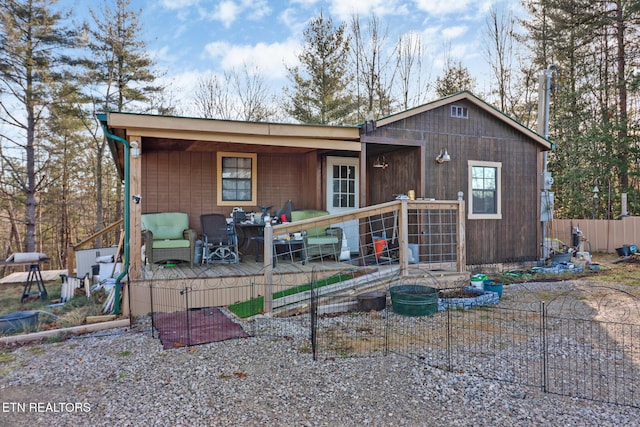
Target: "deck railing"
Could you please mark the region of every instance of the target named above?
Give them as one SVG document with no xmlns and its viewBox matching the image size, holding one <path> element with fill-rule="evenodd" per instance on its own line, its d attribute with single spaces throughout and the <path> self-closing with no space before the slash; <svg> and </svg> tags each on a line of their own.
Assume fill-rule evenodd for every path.
<svg viewBox="0 0 640 427">
<path fill-rule="evenodd" d="M 271 312 L 273 302 L 273 264 L 281 253 L 273 253 L 283 244 L 291 259 L 301 259 L 302 262 L 323 261 L 328 256 L 330 262 L 348 261 L 355 265 L 388 264 L 398 264 L 399 271 L 409 271 L 409 267 L 414 264 L 424 268 L 461 273 L 465 273 L 466 259 L 464 208 L 464 201 L 442 201 L 396 200 L 390 202 L 353 210 L 346 213 L 333 214 L 264 228 L 264 242 L 282 242 L 278 244 L 264 244 L 265 312 Z M 340 227 L 344 245 L 340 255 L 326 251 L 314 251 L 315 255 L 309 257 L 308 252 L 311 248 L 301 245 L 285 247 L 287 241 L 300 242 L 294 236 L 307 235 L 315 230 L 335 229 Z M 345 248 L 357 239 L 357 248 Z M 342 259 L 343 254 L 347 260 Z"/>
</svg>

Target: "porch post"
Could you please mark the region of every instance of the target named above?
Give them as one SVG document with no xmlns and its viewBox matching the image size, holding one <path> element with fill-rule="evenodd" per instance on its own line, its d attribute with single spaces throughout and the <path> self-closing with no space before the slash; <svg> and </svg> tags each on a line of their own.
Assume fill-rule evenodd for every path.
<svg viewBox="0 0 640 427">
<path fill-rule="evenodd" d="M 263 251 L 264 269 L 265 292 L 264 299 L 264 309 L 265 313 L 271 313 L 273 308 L 273 233 L 273 229 L 269 226 L 265 226 L 263 235 L 264 237 Z"/>
<path fill-rule="evenodd" d="M 457 219 L 458 217 L 457 232 L 457 246 L 457 271 L 460 273 L 464 273 L 466 268 L 466 252 L 465 229 L 465 217 L 466 213 L 464 200 L 458 200 L 458 212 Z"/>
<path fill-rule="evenodd" d="M 141 206 L 145 202 L 144 198 L 138 202 L 130 201 L 129 219 L 130 223 L 130 244 L 129 276 L 133 279 L 139 279 L 141 275 L 142 262 L 141 257 L 142 235 L 141 234 Z M 130 195 L 142 195 L 141 181 L 142 155 L 135 157 L 131 156 L 130 163 Z M 138 143 L 139 152 L 142 152 L 142 137 L 135 135 L 129 135 L 128 140 L 130 144 L 134 141 Z"/>
<path fill-rule="evenodd" d="M 408 265 L 408 218 L 408 200 L 401 200 L 400 206 L 399 225 L 399 258 L 400 268 L 403 275 L 407 275 Z"/>
</svg>

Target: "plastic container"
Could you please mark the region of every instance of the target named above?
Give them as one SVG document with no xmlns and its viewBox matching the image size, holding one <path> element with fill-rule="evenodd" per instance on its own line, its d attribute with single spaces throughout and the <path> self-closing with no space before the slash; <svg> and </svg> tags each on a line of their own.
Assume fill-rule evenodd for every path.
<svg viewBox="0 0 640 427">
<path fill-rule="evenodd" d="M 439 294 L 437 289 L 431 287 L 420 285 L 399 285 L 390 288 L 391 299 L 394 312 L 401 315 L 410 316 L 422 316 L 435 314 L 438 310 L 438 300 Z"/>
<path fill-rule="evenodd" d="M 379 311 L 383 310 L 386 306 L 386 294 L 382 292 L 378 291 L 374 291 L 363 294 L 357 296 L 358 306 L 358 310 L 364 312 L 375 311 Z"/>
<path fill-rule="evenodd" d="M 485 291 L 495 292 L 498 293 L 498 298 L 501 298 L 503 290 L 503 284 L 501 283 L 495 283 L 493 279 L 489 279 L 484 281 L 483 286 Z"/>
<path fill-rule="evenodd" d="M 618 256 L 623 256 L 627 257 L 631 255 L 631 253 L 630 246 L 626 245 L 623 246 L 619 248 L 616 248 L 616 253 L 617 251 Z"/>
<path fill-rule="evenodd" d="M 473 276 L 472 275 L 470 282 L 470 286 L 475 289 L 482 290 L 484 289 L 484 281 L 487 280 L 487 276 L 483 274 L 477 274 Z"/>
<path fill-rule="evenodd" d="M 380 258 L 381 254 L 382 254 L 385 248 L 387 248 L 387 239 L 377 238 L 374 237 L 374 245 L 375 255 L 377 259 Z"/>
<path fill-rule="evenodd" d="M 417 244 L 411 244 L 411 242 L 408 246 L 411 253 L 412 257 L 409 263 L 414 264 L 419 263 L 419 245 Z"/>
<path fill-rule="evenodd" d="M 31 330 L 37 326 L 38 322 L 38 311 L 20 311 L 0 316 L 0 332 L 5 333 L 13 333 L 20 332 L 26 329 Z"/>
</svg>

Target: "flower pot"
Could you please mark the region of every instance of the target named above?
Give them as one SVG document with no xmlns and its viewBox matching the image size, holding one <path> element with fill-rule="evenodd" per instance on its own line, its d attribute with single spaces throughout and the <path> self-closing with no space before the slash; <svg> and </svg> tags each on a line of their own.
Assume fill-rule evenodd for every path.
<svg viewBox="0 0 640 427">
<path fill-rule="evenodd" d="M 438 298 L 439 294 L 437 289 L 431 287 L 420 285 L 402 285 L 390 287 L 390 293 L 393 307 L 393 311 L 398 314 L 408 316 L 422 316 L 435 314 L 438 310 Z"/>
<path fill-rule="evenodd" d="M 496 283 L 495 284 L 493 280 L 486 280 L 484 283 L 484 290 L 487 291 L 494 292 L 498 293 L 498 297 L 501 298 L 503 290 L 503 284 L 501 283 Z"/>
</svg>

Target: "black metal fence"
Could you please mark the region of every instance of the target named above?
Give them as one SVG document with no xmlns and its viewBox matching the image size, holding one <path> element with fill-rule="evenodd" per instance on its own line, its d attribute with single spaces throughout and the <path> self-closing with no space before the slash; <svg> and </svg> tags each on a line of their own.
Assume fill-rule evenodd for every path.
<svg viewBox="0 0 640 427">
<path fill-rule="evenodd" d="M 453 372 L 472 374 L 489 379 L 536 387 L 546 392 L 598 401 L 640 407 L 640 325 L 635 323 L 639 315 L 638 298 L 616 288 L 591 286 L 587 290 L 575 288 L 557 295 L 549 284 L 542 291 L 533 289 L 536 285 L 514 285 L 499 306 L 477 307 L 469 310 L 453 309 L 438 312 L 430 316 L 410 317 L 396 314 L 389 305 L 383 312 L 354 312 L 339 316 L 322 314 L 322 307 L 332 306 L 332 299 L 340 296 L 321 296 L 311 303 L 313 333 L 312 352 L 316 359 L 383 355 L 394 353 L 421 360 L 426 364 Z M 541 300 L 542 296 L 550 297 L 547 303 Z"/>
<path fill-rule="evenodd" d="M 357 289 L 349 288 L 329 294 L 321 294 L 313 284 L 319 282 L 310 276 L 309 300 L 297 301 L 299 308 L 287 311 L 288 316 L 262 315 L 262 283 L 255 283 L 210 289 L 163 287 L 153 284 L 149 286 L 154 336 L 162 338 L 165 348 L 250 336 L 296 337 L 304 343 L 299 349 L 308 350 L 316 360 L 346 357 L 374 357 L 394 353 L 420 360 L 426 364 L 452 372 L 472 374 L 489 379 L 535 387 L 546 392 L 611 403 L 640 407 L 640 305 L 637 297 L 617 288 L 589 285 L 547 284 L 509 285 L 499 305 L 466 310 L 450 309 L 427 316 L 407 316 L 396 314 L 389 300 L 382 311 L 358 312 Z M 389 286 L 405 281 L 439 283 L 430 273 L 408 279 L 397 276 L 378 288 L 389 296 Z M 227 303 L 231 291 L 235 302 Z"/>
</svg>

